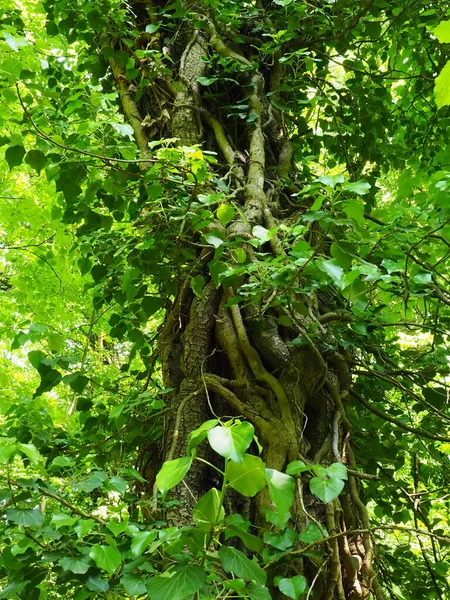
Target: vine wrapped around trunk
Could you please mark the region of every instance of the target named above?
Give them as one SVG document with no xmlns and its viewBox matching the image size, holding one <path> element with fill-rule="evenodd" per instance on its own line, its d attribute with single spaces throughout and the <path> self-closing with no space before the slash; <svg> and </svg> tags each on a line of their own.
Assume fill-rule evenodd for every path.
<svg viewBox="0 0 450 600">
<path fill-rule="evenodd" d="M 241 285 L 249 282 L 249 275 L 239 276 L 239 281 L 214 275 L 214 249 L 199 249 L 190 272 L 177 278 L 177 289 L 158 344 L 165 386 L 173 389 L 169 405 L 175 415 L 166 419 L 162 460 L 171 460 L 185 453 L 190 432 L 216 413 L 241 415 L 254 425 L 264 449 L 263 457 L 267 466 L 282 472 L 289 462 L 301 459 L 306 463 L 327 465 L 343 462 L 353 469 L 357 468 L 350 444 L 350 428 L 346 410 L 351 380 L 351 353 L 339 347 L 324 352 L 320 340 L 334 339 L 328 324 L 334 320 L 320 291 L 297 295 L 295 290 L 274 302 L 276 288 L 265 298 L 263 310 L 251 302 L 236 303 Z M 171 53 L 174 68 L 168 124 L 149 135 L 145 120 L 159 118 L 148 109 L 144 92 L 139 101 L 131 99 L 133 86 L 110 60 L 126 118 L 131 122 L 142 156 L 148 156 L 147 144 L 167 131 L 181 146 L 204 145 L 217 154 L 218 162 L 209 168 L 227 182 L 227 192 L 239 208 L 230 220 L 218 218 L 196 232 L 186 228 L 177 240 L 179 244 L 198 243 L 200 234 L 214 245 L 228 242 L 231 261 L 235 247 L 255 271 L 270 255 L 283 266 L 289 247 L 278 238 L 283 229 L 307 209 L 307 204 L 286 202 L 294 190 L 301 190 L 295 182 L 290 128 L 285 123 L 283 111 L 270 101 L 271 94 L 279 99 L 281 82 L 286 72 L 279 60 L 279 53 L 273 53 L 270 66 L 257 58 L 252 47 L 248 54 L 216 31 L 214 12 L 197 7 L 193 13 L 197 29 L 185 24 Z M 314 597 L 328 599 L 384 597 L 373 569 L 374 548 L 370 532 L 330 540 L 327 557 L 295 568 L 305 572 L 314 583 Z M 358 481 L 351 477 L 343 496 L 326 506 L 299 485 L 293 520 L 301 531 L 310 521 L 321 523 L 331 535 L 350 530 L 369 529 L 367 511 L 359 495 Z M 247 121 L 236 126 L 222 108 L 204 98 L 200 83 L 207 73 L 208 56 L 225 59 L 228 72 L 236 78 L 232 92 L 235 103 L 246 102 Z M 198 462 L 177 490 L 180 506 L 169 517 L 174 524 L 191 523 L 193 507 L 210 486 L 211 471 Z M 312 223 L 308 236 L 313 256 L 327 254 L 326 245 Z M 254 515 L 261 520 L 271 501 L 262 491 Z M 203 288 L 196 294 L 190 281 L 200 277 Z M 297 268 L 293 281 L 301 283 L 303 265 Z M 151 12 L 143 16 L 142 28 L 151 21 Z M 300 301 L 307 310 L 304 315 L 294 306 Z M 200 190 L 194 188 L 190 201 L 197 200 Z M 266 17 L 265 27 L 274 27 Z M 255 249 L 254 238 L 262 242 Z M 300 347 L 291 343 L 301 339 Z M 149 213 L 146 226 L 152 223 Z"/>
</svg>

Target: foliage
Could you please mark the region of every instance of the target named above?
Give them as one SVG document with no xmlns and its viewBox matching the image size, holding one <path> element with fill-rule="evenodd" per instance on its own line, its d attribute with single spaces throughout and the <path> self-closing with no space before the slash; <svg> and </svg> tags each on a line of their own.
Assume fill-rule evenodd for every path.
<svg viewBox="0 0 450 600">
<path fill-rule="evenodd" d="M 20 4 L 10 1 L 0 11 L 0 143 L 4 151 L 0 204 L 1 386 L 0 412 L 1 598 L 97 598 L 206 599 L 230 597 L 263 600 L 281 596 L 298 600 L 312 597 L 318 565 L 326 565 L 332 544 L 348 535 L 332 531 L 312 510 L 300 526 L 294 515 L 303 492 L 322 516 L 344 493 L 368 507 L 371 522 L 353 527 L 357 534 L 375 538 L 383 589 L 394 599 L 450 598 L 448 500 L 450 431 L 448 405 L 448 324 L 450 320 L 448 120 L 450 63 L 446 62 L 450 8 L 447 2 L 311 2 L 248 3 L 211 0 L 198 6 L 179 1 L 155 4 L 143 28 L 138 3 L 47 0 Z M 179 455 L 175 433 L 161 456 L 166 418 L 179 424 L 199 389 L 174 409 L 161 365 L 163 324 L 180 292 L 180 280 L 199 301 L 208 297 L 210 285 L 230 291 L 224 307 L 252 315 L 263 332 L 269 315 L 296 357 L 307 351 L 336 373 L 342 352 L 350 355 L 352 373 L 339 418 L 329 414 L 330 431 L 344 426 L 356 449 L 325 460 L 293 456 L 281 469 L 266 462 L 257 423 L 246 412 L 245 402 L 228 410 L 211 410 L 210 418 L 191 431 L 184 455 Z M 276 218 L 256 223 L 248 219 L 243 178 L 255 163 L 242 150 L 261 119 L 248 79 L 264 67 L 280 64 L 285 73 L 275 90 L 266 75 L 263 138 L 269 139 L 275 121 L 292 144 L 293 167 L 285 171 L 276 146 L 268 153 L 265 189 L 277 207 Z M 188 26 L 209 39 L 194 86 L 205 103 L 201 116 L 215 143 L 178 143 L 171 129 L 172 108 L 183 81 L 175 76 Z M 190 525 L 173 525 L 170 515 L 183 508 L 175 489 L 205 463 L 211 472 L 209 490 L 195 501 Z M 265 517 L 259 523 L 233 510 L 237 497 L 243 507 L 255 497 Z M 148 111 L 138 125 L 127 111 L 127 94 Z M 218 394 L 220 380 L 201 371 L 201 387 Z M 360 500 L 354 481 L 364 482 Z M 142 130 L 151 141 L 142 149 Z M 307 422 L 297 435 L 310 434 Z M 303 569 L 303 557 L 316 567 Z"/>
</svg>

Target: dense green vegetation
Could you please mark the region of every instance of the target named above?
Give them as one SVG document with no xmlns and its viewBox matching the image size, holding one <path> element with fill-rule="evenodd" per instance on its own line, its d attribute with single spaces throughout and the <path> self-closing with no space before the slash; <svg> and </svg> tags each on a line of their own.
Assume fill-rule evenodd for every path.
<svg viewBox="0 0 450 600">
<path fill-rule="evenodd" d="M 448 326 L 450 322 L 450 167 L 448 143 L 450 92 L 450 3 L 443 0 L 274 0 L 124 1 L 3 0 L 0 10 L 0 140 L 2 167 L 0 190 L 0 598 L 199 600 L 228 599 L 267 600 L 450 599 L 450 424 Z"/>
</svg>

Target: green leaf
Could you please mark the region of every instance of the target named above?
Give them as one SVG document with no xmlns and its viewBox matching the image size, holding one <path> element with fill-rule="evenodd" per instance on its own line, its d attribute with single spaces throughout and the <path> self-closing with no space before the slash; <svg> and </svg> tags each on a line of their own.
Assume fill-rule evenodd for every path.
<svg viewBox="0 0 450 600">
<path fill-rule="evenodd" d="M 438 26 L 432 31 L 433 35 L 438 39 L 440 43 L 450 43 L 450 20 L 440 22 Z"/>
<path fill-rule="evenodd" d="M 200 567 L 193 565 L 189 565 L 169 571 L 167 571 L 159 576 L 151 578 L 147 585 L 147 590 L 151 600 L 185 600 L 201 588 L 202 588 L 205 582 L 205 572 Z"/>
<path fill-rule="evenodd" d="M 205 241 L 210 244 L 217 248 L 223 244 L 224 240 L 216 236 L 211 234 L 208 234 L 204 236 Z"/>
<path fill-rule="evenodd" d="M 450 61 L 448 61 L 439 74 L 435 81 L 434 93 L 435 95 L 436 103 L 439 108 L 450 105 Z"/>
<path fill-rule="evenodd" d="M 9 509 L 5 511 L 5 513 L 8 520 L 16 523 L 24 527 L 38 527 L 42 524 L 44 520 L 44 516 L 39 509 Z"/>
<path fill-rule="evenodd" d="M 47 157 L 42 151 L 38 150 L 30 150 L 25 157 L 25 162 L 29 165 L 35 170 L 40 173 L 42 169 L 46 166 L 47 162 Z"/>
<path fill-rule="evenodd" d="M 0 449 L 0 464 L 2 463 L 9 462 L 14 455 L 16 454 L 17 450 L 17 443 L 7 443 L 15 440 L 10 438 L 5 438 L 0 440 L 1 444 Z"/>
<path fill-rule="evenodd" d="M 305 577 L 301 575 L 297 575 L 291 578 L 283 578 L 279 579 L 276 583 L 277 586 L 284 595 L 294 600 L 299 600 L 300 597 L 306 589 L 307 585 L 307 582 Z"/>
<path fill-rule="evenodd" d="M 25 148 L 21 145 L 15 145 L 8 148 L 5 152 L 5 158 L 11 171 L 15 166 L 21 165 L 24 157 L 26 153 Z"/>
<path fill-rule="evenodd" d="M 242 552 L 234 548 L 226 546 L 222 546 L 219 550 L 219 556 L 222 566 L 226 572 L 231 573 L 237 577 L 247 579 L 248 579 L 263 586 L 266 582 L 267 575 L 266 573 L 255 560 L 251 560 L 245 556 Z"/>
<path fill-rule="evenodd" d="M 198 77 L 197 80 L 200 84 L 204 86 L 208 86 L 216 82 L 218 78 L 214 77 L 210 78 L 204 77 Z"/>
<path fill-rule="evenodd" d="M 84 375 L 80 373 L 73 373 L 70 377 L 72 378 L 68 381 L 64 377 L 64 382 L 69 384 L 72 390 L 78 394 L 81 394 L 89 383 L 89 379 Z"/>
<path fill-rule="evenodd" d="M 236 462 L 242 462 L 245 452 L 252 442 L 254 434 L 254 428 L 249 422 L 243 422 L 229 427 L 218 426 L 208 431 L 208 440 L 211 446 L 219 455 Z"/>
<path fill-rule="evenodd" d="M 266 483 L 265 470 L 265 466 L 262 460 L 258 457 L 246 454 L 241 464 L 232 461 L 228 464 L 227 471 L 229 485 L 234 489 L 245 496 L 250 497 L 254 496 L 265 487 Z"/>
<path fill-rule="evenodd" d="M 262 539 L 250 533 L 238 525 L 231 522 L 226 528 L 225 533 L 225 540 L 227 540 L 234 536 L 236 536 L 240 538 L 247 548 L 253 552 L 261 552 L 263 547 Z"/>
<path fill-rule="evenodd" d="M 331 175 L 323 175 L 317 178 L 316 182 L 317 181 L 334 189 L 337 184 L 341 184 L 344 183 L 345 179 L 343 175 L 339 174 L 340 175 L 329 176 Z"/>
<path fill-rule="evenodd" d="M 347 468 L 344 464 L 340 463 L 333 463 L 333 464 L 326 468 L 326 472 L 329 477 L 334 477 L 339 479 L 346 480 L 348 479 L 348 473 Z"/>
<path fill-rule="evenodd" d="M 102 486 L 104 482 L 109 478 L 106 473 L 102 471 L 98 471 L 92 473 L 87 479 L 76 482 L 72 484 L 73 489 L 77 490 L 81 490 L 87 493 L 89 493 L 95 489 Z"/>
<path fill-rule="evenodd" d="M 413 276 L 413 280 L 417 283 L 419 284 L 426 285 L 432 283 L 432 273 L 424 271 L 421 271 Z"/>
<path fill-rule="evenodd" d="M 109 585 L 108 581 L 104 580 L 99 574 L 94 576 L 89 576 L 86 581 L 86 585 L 90 591 L 103 593 L 109 591 Z"/>
<path fill-rule="evenodd" d="M 301 532 L 298 536 L 299 540 L 307 544 L 312 543 L 321 539 L 327 535 L 326 531 L 322 532 L 316 523 L 310 522 L 307 527 L 305 531 Z"/>
<path fill-rule="evenodd" d="M 83 519 L 78 522 L 76 526 L 75 524 L 74 531 L 76 532 L 78 539 L 82 539 L 86 533 L 87 533 L 94 527 L 95 523 L 96 522 L 92 519 Z"/>
<path fill-rule="evenodd" d="M 126 574 L 121 577 L 120 582 L 124 587 L 126 591 L 129 596 L 145 595 L 147 590 L 146 581 L 147 578 L 141 576 L 130 574 Z"/>
<path fill-rule="evenodd" d="M 192 431 L 189 435 L 189 441 L 187 450 L 187 454 L 190 454 L 192 450 L 196 448 L 203 440 L 207 438 L 208 431 L 217 425 L 219 419 L 212 419 L 203 423 L 196 429 Z"/>
<path fill-rule="evenodd" d="M 5 31 L 3 31 L 3 36 L 6 42 L 11 49 L 17 52 L 20 48 L 27 46 L 29 42 L 26 38 L 22 37 L 17 37 L 13 36 Z"/>
<path fill-rule="evenodd" d="M 131 549 L 132 555 L 136 558 L 142 555 L 146 549 L 156 538 L 158 533 L 156 529 L 152 530 L 146 531 L 141 531 L 133 534 L 131 542 Z"/>
<path fill-rule="evenodd" d="M 117 549 L 111 546 L 101 545 L 95 545 L 90 551 L 89 555 L 100 569 L 107 571 L 110 576 L 115 572 L 122 562 L 121 554 Z"/>
<path fill-rule="evenodd" d="M 46 392 L 50 391 L 57 385 L 58 385 L 62 378 L 61 374 L 58 370 L 45 366 L 45 368 L 40 367 L 39 371 L 41 378 L 40 384 L 33 394 L 33 399 L 41 395 Z"/>
<path fill-rule="evenodd" d="M 264 542 L 278 549 L 279 550 L 284 551 L 293 546 L 297 539 L 297 534 L 291 529 L 287 529 L 282 532 L 275 533 L 268 531 L 264 531 Z"/>
<path fill-rule="evenodd" d="M 75 465 L 74 461 L 75 460 L 70 457 L 66 456 L 57 456 L 53 460 L 52 459 L 51 466 L 60 467 L 70 467 Z"/>
<path fill-rule="evenodd" d="M 268 485 L 269 494 L 270 498 L 275 505 L 279 514 L 281 522 L 282 521 L 289 518 L 289 512 L 294 498 L 295 488 L 295 480 L 289 475 L 273 469 L 266 468 L 265 470 L 266 478 Z"/>
<path fill-rule="evenodd" d="M 259 584 L 252 582 L 246 587 L 245 592 L 248 596 L 250 600 L 272 600 L 272 598 L 268 589 L 268 588 Z"/>
<path fill-rule="evenodd" d="M 305 472 L 311 470 L 311 466 L 310 465 L 306 465 L 303 461 L 297 460 L 289 463 L 286 469 L 286 473 L 289 475 L 293 475 Z"/>
<path fill-rule="evenodd" d="M 161 25 L 160 23 L 156 24 L 148 24 L 145 28 L 145 32 L 150 33 L 154 33 L 159 30 L 159 29 Z"/>
<path fill-rule="evenodd" d="M 324 260 L 317 263 L 319 268 L 323 271 L 329 275 L 329 276 L 337 286 L 337 287 L 341 288 L 345 287 L 344 277 L 344 270 L 337 264 L 335 259 L 330 260 Z"/>
<path fill-rule="evenodd" d="M 221 502 L 221 496 L 219 492 L 216 488 L 212 488 L 205 494 L 204 494 L 196 504 L 193 510 L 193 517 L 194 521 L 199 528 L 209 530 L 211 527 L 224 520 L 225 512 Z"/>
<path fill-rule="evenodd" d="M 205 280 L 203 276 L 201 275 L 197 275 L 191 279 L 191 287 L 194 293 L 197 297 L 202 298 L 204 297 L 203 290 L 203 289 L 205 285 Z"/>
<path fill-rule="evenodd" d="M 18 450 L 24 454 L 29 460 L 31 464 L 36 465 L 44 461 L 42 456 L 37 449 L 33 444 L 29 444 L 19 443 L 17 446 Z"/>
<path fill-rule="evenodd" d="M 364 223 L 364 218 L 365 208 L 363 203 L 359 201 L 356 200 L 352 201 L 347 201 L 343 202 L 343 209 L 348 218 L 352 218 L 360 224 Z"/>
<path fill-rule="evenodd" d="M 82 574 L 86 573 L 93 564 L 91 558 L 88 556 L 81 556 L 77 557 L 66 557 L 62 558 L 59 562 L 64 570 L 72 572 L 78 574 Z"/>
<path fill-rule="evenodd" d="M 7 599 L 20 597 L 20 593 L 25 589 L 30 582 L 28 579 L 24 581 L 12 581 L 5 587 L 4 587 L 0 593 L 0 599 Z"/>
<path fill-rule="evenodd" d="M 113 477 L 106 481 L 106 487 L 110 490 L 118 493 L 122 495 L 126 493 L 128 486 L 128 481 L 121 477 Z"/>
<path fill-rule="evenodd" d="M 356 182 L 347 182 L 342 185 L 342 189 L 344 190 L 353 192 L 359 195 L 365 195 L 370 191 L 371 185 L 370 183 L 364 180 L 360 180 Z"/>
<path fill-rule="evenodd" d="M 182 457 L 180 458 L 164 462 L 156 478 L 156 482 L 158 489 L 164 492 L 169 490 L 178 485 L 187 474 L 193 462 L 193 457 Z"/>
<path fill-rule="evenodd" d="M 225 581 L 223 582 L 223 586 L 225 589 L 229 589 L 235 591 L 239 593 L 246 587 L 246 582 L 242 579 L 233 579 L 231 580 Z"/>
<path fill-rule="evenodd" d="M 75 523 L 78 521 L 79 517 L 73 517 L 67 514 L 63 513 L 57 513 L 52 516 L 51 523 L 54 525 L 55 529 L 59 529 L 60 527 L 67 526 L 71 527 Z"/>
<path fill-rule="evenodd" d="M 227 204 L 222 204 L 218 207 L 217 212 L 217 217 L 223 226 L 226 226 L 234 217 L 235 212 L 233 207 L 231 205 Z"/>
<path fill-rule="evenodd" d="M 310 480 L 310 491 L 325 503 L 327 503 L 338 497 L 345 485 L 344 481 L 340 478 L 334 477 L 327 479 L 319 477 L 315 477 Z"/>
</svg>

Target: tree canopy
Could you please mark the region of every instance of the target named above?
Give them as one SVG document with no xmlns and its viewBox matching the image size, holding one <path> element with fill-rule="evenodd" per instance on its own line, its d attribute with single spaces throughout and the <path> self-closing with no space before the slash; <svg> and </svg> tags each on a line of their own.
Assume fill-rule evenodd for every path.
<svg viewBox="0 0 450 600">
<path fill-rule="evenodd" d="M 0 8 L 0 140 L 2 168 L 0 191 L 0 598 L 43 599 L 131 598 L 207 600 L 233 598 L 264 600 L 450 599 L 449 455 L 450 177 L 448 138 L 450 95 L 450 3 L 443 0 L 272 0 L 123 1 L 5 0 Z"/>
</svg>

